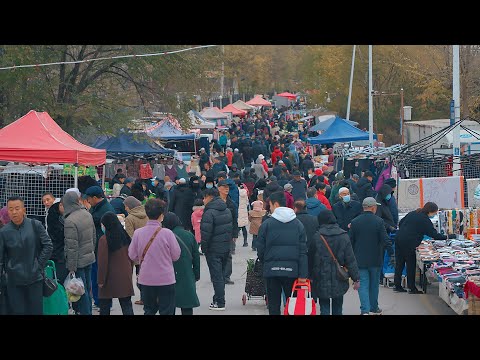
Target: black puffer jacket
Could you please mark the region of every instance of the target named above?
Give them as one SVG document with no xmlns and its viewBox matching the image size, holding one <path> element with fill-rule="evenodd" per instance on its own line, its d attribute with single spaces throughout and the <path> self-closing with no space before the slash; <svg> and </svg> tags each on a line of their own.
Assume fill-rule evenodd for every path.
<svg viewBox="0 0 480 360">
<path fill-rule="evenodd" d="M 60 213 L 59 208 L 60 203 L 58 202 L 52 205 L 49 209 L 47 219 L 48 230 L 48 234 L 52 241 L 53 246 L 53 250 L 50 259 L 57 263 L 65 263 L 65 258 L 64 247 L 65 243 L 64 228 L 64 219 L 62 214 Z"/>
<path fill-rule="evenodd" d="M 328 250 L 320 236 L 320 233 L 324 237 L 338 261 L 340 265 L 345 266 L 348 270 L 350 277 L 353 281 L 359 280 L 359 271 L 357 263 L 348 234 L 336 224 L 327 224 L 321 226 L 317 232 L 313 235 L 313 240 L 310 244 L 308 253 L 309 263 L 309 277 L 313 280 L 314 296 L 322 299 L 327 298 L 334 298 L 342 296 L 348 291 L 349 285 L 349 281 L 342 281 L 338 278 L 337 273 L 336 266 Z"/>
<path fill-rule="evenodd" d="M 368 197 L 375 197 L 375 192 L 372 187 L 372 184 L 367 178 L 363 177 L 357 182 L 357 193 L 359 200 L 361 204 L 365 198 Z"/>
<path fill-rule="evenodd" d="M 191 188 L 186 184 L 179 184 L 176 188 L 171 199 L 170 198 L 169 210 L 177 215 L 181 219 L 182 224 L 186 230 L 193 230 L 192 226 L 191 219 L 193 203 L 194 203 L 195 195 Z"/>
<path fill-rule="evenodd" d="M 257 240 L 257 251 L 258 257 L 263 264 L 263 273 L 264 277 L 275 277 L 306 278 L 308 274 L 308 265 L 306 239 L 305 229 L 302 223 L 297 219 L 295 214 L 292 209 L 284 207 L 279 207 L 273 212 L 272 216 L 263 222 L 259 229 Z"/>
<path fill-rule="evenodd" d="M 214 197 L 205 207 L 200 226 L 201 234 L 201 244 L 202 252 L 208 255 L 213 253 L 218 254 L 224 254 L 230 251 L 230 246 L 232 239 L 232 215 L 225 202 L 219 197 Z"/>
<path fill-rule="evenodd" d="M 307 214 L 309 213 L 305 210 L 301 211 L 296 213 L 297 220 L 298 219 L 304 226 L 307 238 L 307 249 L 308 249 L 313 238 L 313 236 L 318 229 L 319 226 L 317 217 Z"/>
<path fill-rule="evenodd" d="M 30 285 L 43 279 L 43 270 L 47 261 L 51 255 L 53 247 L 51 240 L 42 224 L 36 220 L 25 218 L 22 224 L 18 226 L 11 222 L 5 225 L 0 231 L 0 269 L 5 267 L 9 283 L 18 286 Z"/>
<path fill-rule="evenodd" d="M 377 205 L 377 210 L 376 215 L 382 218 L 385 224 L 385 229 L 386 227 L 387 232 L 392 232 L 396 228 L 394 220 L 387 202 L 385 198 L 389 193 L 391 196 L 392 188 L 388 185 L 384 184 L 380 189 L 376 197 L 376 201 L 382 205 Z"/>
</svg>

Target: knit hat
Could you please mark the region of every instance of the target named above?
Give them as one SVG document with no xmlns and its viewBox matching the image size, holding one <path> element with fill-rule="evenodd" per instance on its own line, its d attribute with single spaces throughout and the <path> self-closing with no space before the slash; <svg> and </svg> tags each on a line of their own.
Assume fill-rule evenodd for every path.
<svg viewBox="0 0 480 360">
<path fill-rule="evenodd" d="M 126 206 L 131 209 L 132 209 L 141 205 L 141 203 L 139 200 L 132 196 L 128 196 L 124 201 L 124 206 Z"/>
<path fill-rule="evenodd" d="M 77 197 L 81 197 L 81 194 L 78 188 L 70 188 L 66 190 L 65 194 L 69 192 L 74 192 L 79 196 Z"/>
<path fill-rule="evenodd" d="M 384 184 L 389 185 L 392 189 L 396 187 L 397 185 L 396 180 L 393 178 L 389 178 L 384 181 Z"/>
<path fill-rule="evenodd" d="M 263 201 L 257 200 L 252 203 L 253 210 L 258 211 L 264 210 L 263 209 Z"/>
</svg>

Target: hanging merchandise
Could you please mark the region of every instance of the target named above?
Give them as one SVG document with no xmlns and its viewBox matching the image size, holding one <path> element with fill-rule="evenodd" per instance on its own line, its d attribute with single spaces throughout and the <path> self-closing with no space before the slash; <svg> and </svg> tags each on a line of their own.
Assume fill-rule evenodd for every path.
<svg viewBox="0 0 480 360">
<path fill-rule="evenodd" d="M 165 176 L 165 165 L 163 164 L 155 164 L 153 170 L 153 175 L 154 177 L 158 177 L 159 179 L 163 180 Z"/>
<path fill-rule="evenodd" d="M 151 179 L 153 176 L 153 171 L 149 163 L 147 162 L 148 163 L 144 163 L 140 164 L 140 178 L 143 179 Z"/>
</svg>

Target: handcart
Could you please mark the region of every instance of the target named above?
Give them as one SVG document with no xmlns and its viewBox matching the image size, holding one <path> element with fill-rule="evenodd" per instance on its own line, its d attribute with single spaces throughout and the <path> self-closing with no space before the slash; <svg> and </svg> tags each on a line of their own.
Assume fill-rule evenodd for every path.
<svg viewBox="0 0 480 360">
<path fill-rule="evenodd" d="M 245 293 L 242 297 L 242 301 L 243 305 L 246 305 L 247 299 L 262 297 L 265 301 L 266 305 L 268 305 L 268 300 L 266 294 L 266 289 L 264 280 L 263 275 L 263 270 L 262 265 L 258 258 L 256 259 L 250 258 L 247 262 L 247 268 L 246 275 L 247 273 L 245 288 Z"/>
</svg>

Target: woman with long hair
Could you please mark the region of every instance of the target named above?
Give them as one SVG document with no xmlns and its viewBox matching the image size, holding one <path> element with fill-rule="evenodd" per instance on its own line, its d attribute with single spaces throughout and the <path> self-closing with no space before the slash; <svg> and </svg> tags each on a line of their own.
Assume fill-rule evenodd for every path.
<svg viewBox="0 0 480 360">
<path fill-rule="evenodd" d="M 415 284 L 416 262 L 416 249 L 420 244 L 423 239 L 424 234 L 436 240 L 444 240 L 448 238 L 455 238 L 455 234 L 443 235 L 436 231 L 431 220 L 438 212 L 438 205 L 432 202 L 427 202 L 423 207 L 409 213 L 400 221 L 399 226 L 395 241 L 395 275 L 394 280 L 395 286 L 394 291 L 399 292 L 407 292 L 401 285 L 401 278 L 403 269 L 406 264 L 408 293 L 413 294 L 420 294 L 423 292 L 417 289 Z"/>
<path fill-rule="evenodd" d="M 112 212 L 107 212 L 101 217 L 102 230 L 104 230 L 104 235 L 99 239 L 98 248 L 98 272 L 97 276 L 99 291 L 99 299 L 100 315 L 110 315 L 110 307 L 113 298 L 118 298 L 122 311 L 123 315 L 134 315 L 132 305 L 131 298 L 134 294 L 132 278 L 133 265 L 128 255 L 128 249 L 131 239 L 121 224 L 116 214 Z"/>
<path fill-rule="evenodd" d="M 200 259 L 198 247 L 195 238 L 191 232 L 185 230 L 178 216 L 174 213 L 168 212 L 163 219 L 162 226 L 172 231 L 175 235 L 181 250 L 181 254 L 179 259 L 173 263 L 176 281 L 175 286 L 175 307 L 181 309 L 182 315 L 193 315 L 193 308 L 201 306 L 196 291 L 196 283 L 200 278 Z"/>
</svg>

